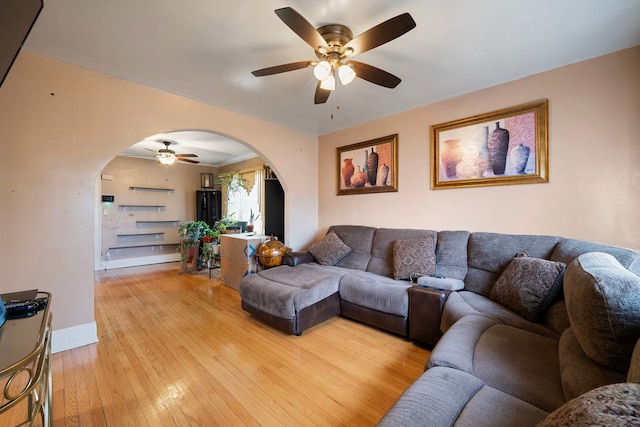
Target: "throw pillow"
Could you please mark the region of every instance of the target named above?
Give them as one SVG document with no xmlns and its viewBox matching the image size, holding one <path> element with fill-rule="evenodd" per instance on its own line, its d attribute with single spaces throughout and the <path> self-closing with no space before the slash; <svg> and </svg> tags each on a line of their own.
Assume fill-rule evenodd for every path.
<svg viewBox="0 0 640 427">
<path fill-rule="evenodd" d="M 491 293 L 491 299 L 519 314 L 526 319 L 533 322 L 539 322 L 543 320 L 546 311 L 554 301 L 561 289 L 563 276 L 566 267 L 564 263 L 529 257 L 519 254 L 509 264 L 493 287 Z"/>
<path fill-rule="evenodd" d="M 592 252 L 581 255 L 568 266 L 564 286 L 567 311 L 575 335 L 583 350 L 590 358 L 603 365 L 622 373 L 626 373 L 629 367 L 634 347 L 640 336 L 640 277 L 626 269 L 612 256 L 605 253 Z"/>
<path fill-rule="evenodd" d="M 395 240 L 393 248 L 393 257 L 394 279 L 399 280 L 409 280 L 412 274 L 431 275 L 435 275 L 436 271 L 435 246 L 436 241 L 434 236 L 424 236 L 402 240 Z"/>
<path fill-rule="evenodd" d="M 327 234 L 321 240 L 314 243 L 308 250 L 314 257 L 319 264 L 324 265 L 334 265 L 351 252 L 351 248 L 344 243 L 335 232 L 332 231 Z"/>
<path fill-rule="evenodd" d="M 640 384 L 634 383 L 617 383 L 594 389 L 568 402 L 550 414 L 537 427 L 565 427 L 598 426 L 631 426 L 640 425 Z"/>
</svg>

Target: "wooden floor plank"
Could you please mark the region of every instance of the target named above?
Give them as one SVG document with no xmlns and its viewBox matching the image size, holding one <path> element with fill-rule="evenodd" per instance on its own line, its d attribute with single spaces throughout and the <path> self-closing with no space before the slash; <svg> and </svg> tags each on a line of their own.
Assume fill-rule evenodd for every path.
<svg viewBox="0 0 640 427">
<path fill-rule="evenodd" d="M 269 328 L 241 310 L 238 292 L 207 276 L 206 272 L 196 275 L 179 275 L 179 263 L 96 272 L 95 309 L 99 343 L 53 355 L 54 426 L 283 426 L 353 426 L 374 425 L 400 395 L 423 371 L 429 351 L 405 339 L 341 317 L 331 319 L 306 331 L 298 337 Z"/>
</svg>

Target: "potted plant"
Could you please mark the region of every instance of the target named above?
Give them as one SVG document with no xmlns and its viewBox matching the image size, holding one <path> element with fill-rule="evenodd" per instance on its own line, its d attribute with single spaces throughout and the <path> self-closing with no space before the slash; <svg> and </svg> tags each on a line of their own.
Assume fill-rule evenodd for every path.
<svg viewBox="0 0 640 427">
<path fill-rule="evenodd" d="M 215 264 L 215 260 L 219 253 L 219 247 L 217 239 L 219 238 L 219 231 L 211 230 L 203 237 L 202 242 L 202 254 L 201 259 L 204 265 L 211 269 Z"/>
<path fill-rule="evenodd" d="M 214 231 L 217 231 L 217 237 L 219 242 L 219 235 L 227 232 L 227 230 L 236 226 L 237 221 L 232 218 L 234 214 L 232 214 L 223 217 L 217 221 L 214 225 Z"/>
<path fill-rule="evenodd" d="M 203 221 L 187 221 L 180 224 L 178 231 L 179 236 L 184 245 L 186 249 L 193 247 L 200 239 L 208 234 L 212 230 L 207 223 Z"/>
<path fill-rule="evenodd" d="M 261 216 L 261 212 L 254 213 L 252 209 L 250 209 L 250 213 L 248 221 L 247 229 L 250 233 L 254 231 L 254 224 L 257 219 Z"/>
</svg>

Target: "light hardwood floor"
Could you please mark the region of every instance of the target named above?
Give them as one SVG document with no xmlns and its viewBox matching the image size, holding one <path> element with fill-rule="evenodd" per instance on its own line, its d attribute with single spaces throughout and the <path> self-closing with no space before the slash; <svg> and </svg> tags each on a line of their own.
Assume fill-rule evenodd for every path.
<svg viewBox="0 0 640 427">
<path fill-rule="evenodd" d="M 259 426 L 373 426 L 400 395 L 423 371 L 429 352 L 408 340 L 347 319 L 337 317 L 308 330 L 298 337 L 285 334 L 263 325 L 241 310 L 238 292 L 203 274 L 196 275 L 178 275 L 179 264 L 166 264 L 158 266 L 126 268 L 96 273 L 95 306 L 99 343 L 55 354 L 53 358 L 53 406 L 54 426 Z"/>
</svg>

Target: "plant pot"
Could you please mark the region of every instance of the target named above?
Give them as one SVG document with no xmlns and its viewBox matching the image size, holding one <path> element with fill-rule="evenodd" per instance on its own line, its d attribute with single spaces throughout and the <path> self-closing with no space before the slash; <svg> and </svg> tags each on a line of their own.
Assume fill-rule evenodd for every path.
<svg viewBox="0 0 640 427">
<path fill-rule="evenodd" d="M 247 231 L 249 232 L 253 232 L 254 230 L 254 224 L 247 224 Z"/>
</svg>

